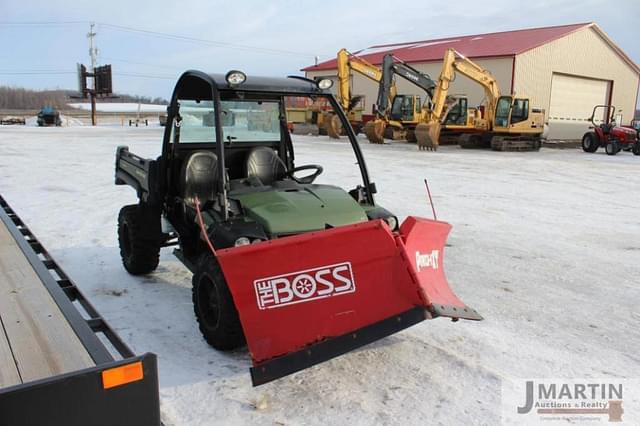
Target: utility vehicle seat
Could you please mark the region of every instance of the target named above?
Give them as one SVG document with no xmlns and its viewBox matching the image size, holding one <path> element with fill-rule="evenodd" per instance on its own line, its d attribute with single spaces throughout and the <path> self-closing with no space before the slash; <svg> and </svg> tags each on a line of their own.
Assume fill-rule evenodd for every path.
<svg viewBox="0 0 640 426">
<path fill-rule="evenodd" d="M 191 207 L 195 208 L 196 196 L 203 205 L 207 201 L 214 200 L 216 196 L 218 178 L 219 174 L 217 157 L 214 153 L 207 151 L 197 151 L 190 155 L 183 165 L 182 170 L 182 194 L 185 204 Z"/>
<path fill-rule="evenodd" d="M 286 170 L 286 166 L 274 150 L 268 147 L 256 147 L 251 150 L 247 156 L 246 161 L 246 174 L 247 178 L 258 178 L 263 185 L 271 185 L 275 181 L 281 180 L 285 176 Z"/>
</svg>

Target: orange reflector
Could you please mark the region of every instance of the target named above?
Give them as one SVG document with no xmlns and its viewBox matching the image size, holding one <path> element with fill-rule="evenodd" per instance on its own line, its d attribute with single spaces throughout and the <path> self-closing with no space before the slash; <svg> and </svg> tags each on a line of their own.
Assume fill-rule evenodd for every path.
<svg viewBox="0 0 640 426">
<path fill-rule="evenodd" d="M 142 380 L 144 376 L 142 362 L 140 361 L 133 363 L 102 371 L 103 388 L 107 389 L 123 385 L 135 381 Z"/>
</svg>

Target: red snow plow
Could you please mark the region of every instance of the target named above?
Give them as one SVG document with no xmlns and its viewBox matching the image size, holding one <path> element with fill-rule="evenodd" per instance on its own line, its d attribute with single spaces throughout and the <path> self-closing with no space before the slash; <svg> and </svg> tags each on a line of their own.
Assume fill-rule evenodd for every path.
<svg viewBox="0 0 640 426">
<path fill-rule="evenodd" d="M 372 221 L 240 247 L 218 251 L 217 255 L 237 308 L 254 366 L 251 370 L 254 385 L 259 385 L 334 357 L 399 331 L 421 321 L 441 316 L 455 319 L 481 320 L 481 316 L 462 302 L 450 289 L 443 270 L 444 245 L 451 226 L 447 223 L 412 217 L 408 217 L 396 233 L 392 232 L 384 221 Z"/>
</svg>

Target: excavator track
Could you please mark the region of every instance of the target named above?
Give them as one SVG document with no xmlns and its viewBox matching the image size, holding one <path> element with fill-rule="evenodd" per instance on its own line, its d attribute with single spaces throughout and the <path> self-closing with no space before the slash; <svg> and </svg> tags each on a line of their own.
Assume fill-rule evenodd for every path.
<svg viewBox="0 0 640 426">
<path fill-rule="evenodd" d="M 459 138 L 458 142 L 461 148 L 466 149 L 485 149 L 491 147 L 491 139 L 483 138 L 482 134 L 462 134 Z"/>
<path fill-rule="evenodd" d="M 417 139 L 415 133 L 415 129 L 407 129 L 405 135 L 406 141 L 410 143 L 417 143 Z"/>
<path fill-rule="evenodd" d="M 539 151 L 541 146 L 541 142 L 540 138 L 522 137 L 494 136 L 491 140 L 491 149 L 497 151 L 509 151 L 516 152 L 535 151 Z"/>
<path fill-rule="evenodd" d="M 439 145 L 458 145 L 459 143 L 460 134 L 448 133 L 441 133 L 439 141 Z"/>
<path fill-rule="evenodd" d="M 312 135 L 317 136 L 319 133 L 319 129 L 316 124 L 308 123 L 294 123 L 292 130 L 292 134 L 307 135 Z"/>
<path fill-rule="evenodd" d="M 370 143 L 379 144 L 384 144 L 384 136 L 386 125 L 385 121 L 379 120 L 374 120 L 366 123 L 364 127 L 364 132 L 366 136 Z"/>
</svg>

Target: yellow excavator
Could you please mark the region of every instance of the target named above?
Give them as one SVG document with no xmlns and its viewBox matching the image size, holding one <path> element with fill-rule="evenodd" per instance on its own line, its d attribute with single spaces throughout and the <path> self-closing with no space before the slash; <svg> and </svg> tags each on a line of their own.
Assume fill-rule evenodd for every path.
<svg viewBox="0 0 640 426">
<path fill-rule="evenodd" d="M 434 149 L 438 146 L 443 124 L 443 118 L 447 116 L 450 103 L 448 95 L 449 88 L 457 73 L 464 75 L 483 87 L 485 94 L 484 112 L 475 114 L 472 131 L 461 136 L 460 144 L 463 148 L 482 147 L 486 146 L 498 151 L 520 151 L 539 150 L 541 145 L 540 138 L 543 132 L 545 116 L 543 110 L 531 107 L 529 99 L 524 97 L 517 98 L 513 95 L 501 95 L 497 80 L 486 70 L 453 49 L 448 49 L 444 57 L 442 69 L 435 89 L 433 93 L 431 109 L 425 115 L 425 120 L 416 127 L 415 133 L 420 149 Z"/>
</svg>

